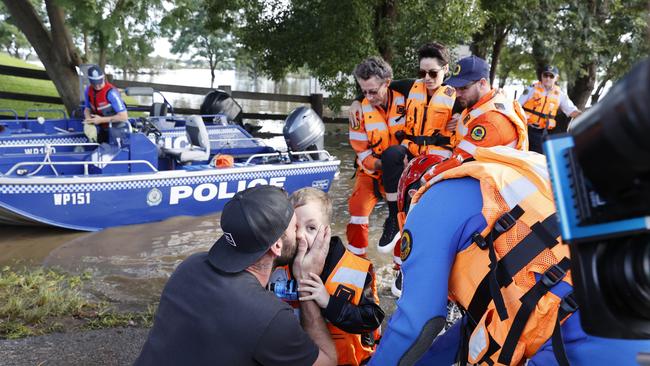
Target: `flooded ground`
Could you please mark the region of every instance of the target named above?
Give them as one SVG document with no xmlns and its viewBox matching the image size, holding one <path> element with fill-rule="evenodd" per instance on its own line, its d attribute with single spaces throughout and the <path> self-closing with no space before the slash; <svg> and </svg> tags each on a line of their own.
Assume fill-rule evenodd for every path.
<svg viewBox="0 0 650 366">
<path fill-rule="evenodd" d="M 87 290 L 96 298 L 114 303 L 122 309 L 137 309 L 158 299 L 165 282 L 178 264 L 190 254 L 208 249 L 221 234 L 219 224 L 220 214 L 200 217 L 178 217 L 161 222 L 112 228 L 98 232 L 88 233 L 38 227 L 12 227 L 0 226 L 0 265 L 20 263 L 31 266 L 56 267 L 75 274 L 87 272 L 92 276 Z M 328 125 L 325 140 L 327 150 L 342 161 L 340 171 L 330 190 L 334 204 L 332 233 L 344 237 L 348 218 L 347 199 L 353 184 L 353 153 L 347 141 L 347 125 Z M 392 276 L 392 266 L 390 257 L 376 252 L 376 244 L 381 235 L 382 225 L 387 212 L 386 206 L 380 202 L 370 219 L 370 240 L 369 255 L 375 264 L 378 274 L 380 293 L 388 295 Z M 281 132 L 281 123 L 265 123 L 262 132 Z M 272 146 L 282 145 L 284 140 L 280 137 L 268 140 Z"/>
</svg>

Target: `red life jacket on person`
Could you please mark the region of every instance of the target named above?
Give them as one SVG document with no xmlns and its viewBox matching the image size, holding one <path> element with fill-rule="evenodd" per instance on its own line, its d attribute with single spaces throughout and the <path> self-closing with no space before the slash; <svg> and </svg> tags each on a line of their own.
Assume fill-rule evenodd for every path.
<svg viewBox="0 0 650 366">
<path fill-rule="evenodd" d="M 107 97 L 108 93 L 111 89 L 115 88 L 113 85 L 106 81 L 104 84 L 103 88 L 98 91 L 91 86 L 87 87 L 87 94 L 90 106 L 92 113 L 101 116 L 111 116 L 116 114 L 110 102 Z"/>
</svg>

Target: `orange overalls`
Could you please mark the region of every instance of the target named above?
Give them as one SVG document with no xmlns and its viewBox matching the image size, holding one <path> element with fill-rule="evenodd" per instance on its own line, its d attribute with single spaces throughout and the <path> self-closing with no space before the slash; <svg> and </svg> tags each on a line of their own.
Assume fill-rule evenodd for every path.
<svg viewBox="0 0 650 366">
<path fill-rule="evenodd" d="M 356 153 L 358 166 L 354 188 L 348 202 L 350 215 L 350 220 L 347 226 L 347 239 L 350 244 L 347 248 L 355 254 L 365 256 L 368 243 L 368 230 L 369 216 L 381 196 L 386 196 L 381 182 L 381 171 L 375 171 L 375 162 L 380 159 L 382 153 L 390 146 L 400 144 L 394 134 L 404 129 L 405 99 L 402 94 L 389 89 L 388 96 L 387 110 L 372 106 L 366 98 L 362 101 L 363 116 L 361 120 L 349 126 L 349 137 L 350 145 Z"/>
</svg>

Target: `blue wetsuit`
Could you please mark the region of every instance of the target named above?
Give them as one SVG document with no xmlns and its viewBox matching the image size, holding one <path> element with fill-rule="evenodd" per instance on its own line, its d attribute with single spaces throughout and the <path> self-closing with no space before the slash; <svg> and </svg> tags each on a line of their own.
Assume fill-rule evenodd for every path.
<svg viewBox="0 0 650 366">
<path fill-rule="evenodd" d="M 410 253 L 402 265 L 403 279 L 402 295 L 375 354 L 369 365 L 396 365 L 400 364 L 437 365 L 450 365 L 454 363 L 460 344 L 460 321 L 442 335 L 436 337 L 444 325 L 447 309 L 448 279 L 456 254 L 471 244 L 471 235 L 484 229 L 487 224 L 481 212 L 482 200 L 479 182 L 471 177 L 443 181 L 430 188 L 408 215 L 404 229 L 410 231 L 412 242 Z M 636 365 L 635 358 L 639 351 L 650 352 L 650 341 L 634 341 L 599 338 L 585 334 L 579 323 L 579 317 L 576 312 L 561 327 L 566 350 L 571 365 Z M 536 366 L 557 365 L 549 339 L 527 364 Z M 566 283 L 561 282 L 550 290 L 561 297 L 571 289 Z"/>
</svg>

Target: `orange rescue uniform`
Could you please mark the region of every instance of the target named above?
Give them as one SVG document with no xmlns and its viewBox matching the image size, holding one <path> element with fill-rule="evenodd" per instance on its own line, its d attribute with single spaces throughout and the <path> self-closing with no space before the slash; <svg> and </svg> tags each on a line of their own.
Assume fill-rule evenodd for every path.
<svg viewBox="0 0 650 366">
<path fill-rule="evenodd" d="M 424 81 L 420 79 L 414 82 L 409 92 L 407 102 L 407 111 L 405 123 L 405 131 L 406 137 L 401 144 L 406 147 L 412 156 L 418 156 L 423 154 L 438 155 L 447 158 L 451 156 L 451 148 L 447 145 L 454 132 L 446 129 L 447 122 L 451 120 L 456 93 L 454 88 L 449 86 L 440 86 L 429 99 Z"/>
<path fill-rule="evenodd" d="M 538 81 L 532 85 L 533 95 L 524 103 L 523 108 L 528 114 L 527 123 L 531 126 L 541 129 L 546 129 L 550 130 L 555 128 L 556 124 L 556 117 L 558 109 L 560 105 L 561 89 L 556 84 L 548 93 L 540 81 Z"/>
<path fill-rule="evenodd" d="M 365 255 L 368 244 L 368 228 L 369 216 L 380 197 L 386 196 L 381 181 L 381 170 L 375 170 L 375 162 L 381 158 L 381 154 L 391 146 L 400 144 L 395 135 L 404 129 L 404 116 L 406 112 L 404 96 L 398 92 L 388 89 L 387 111 L 380 107 L 372 106 L 365 97 L 362 102 L 362 118 L 349 126 L 349 138 L 350 144 L 357 156 L 356 162 L 358 166 L 354 188 L 348 202 L 350 215 L 350 219 L 347 229 L 348 249 L 357 255 Z"/>
</svg>

